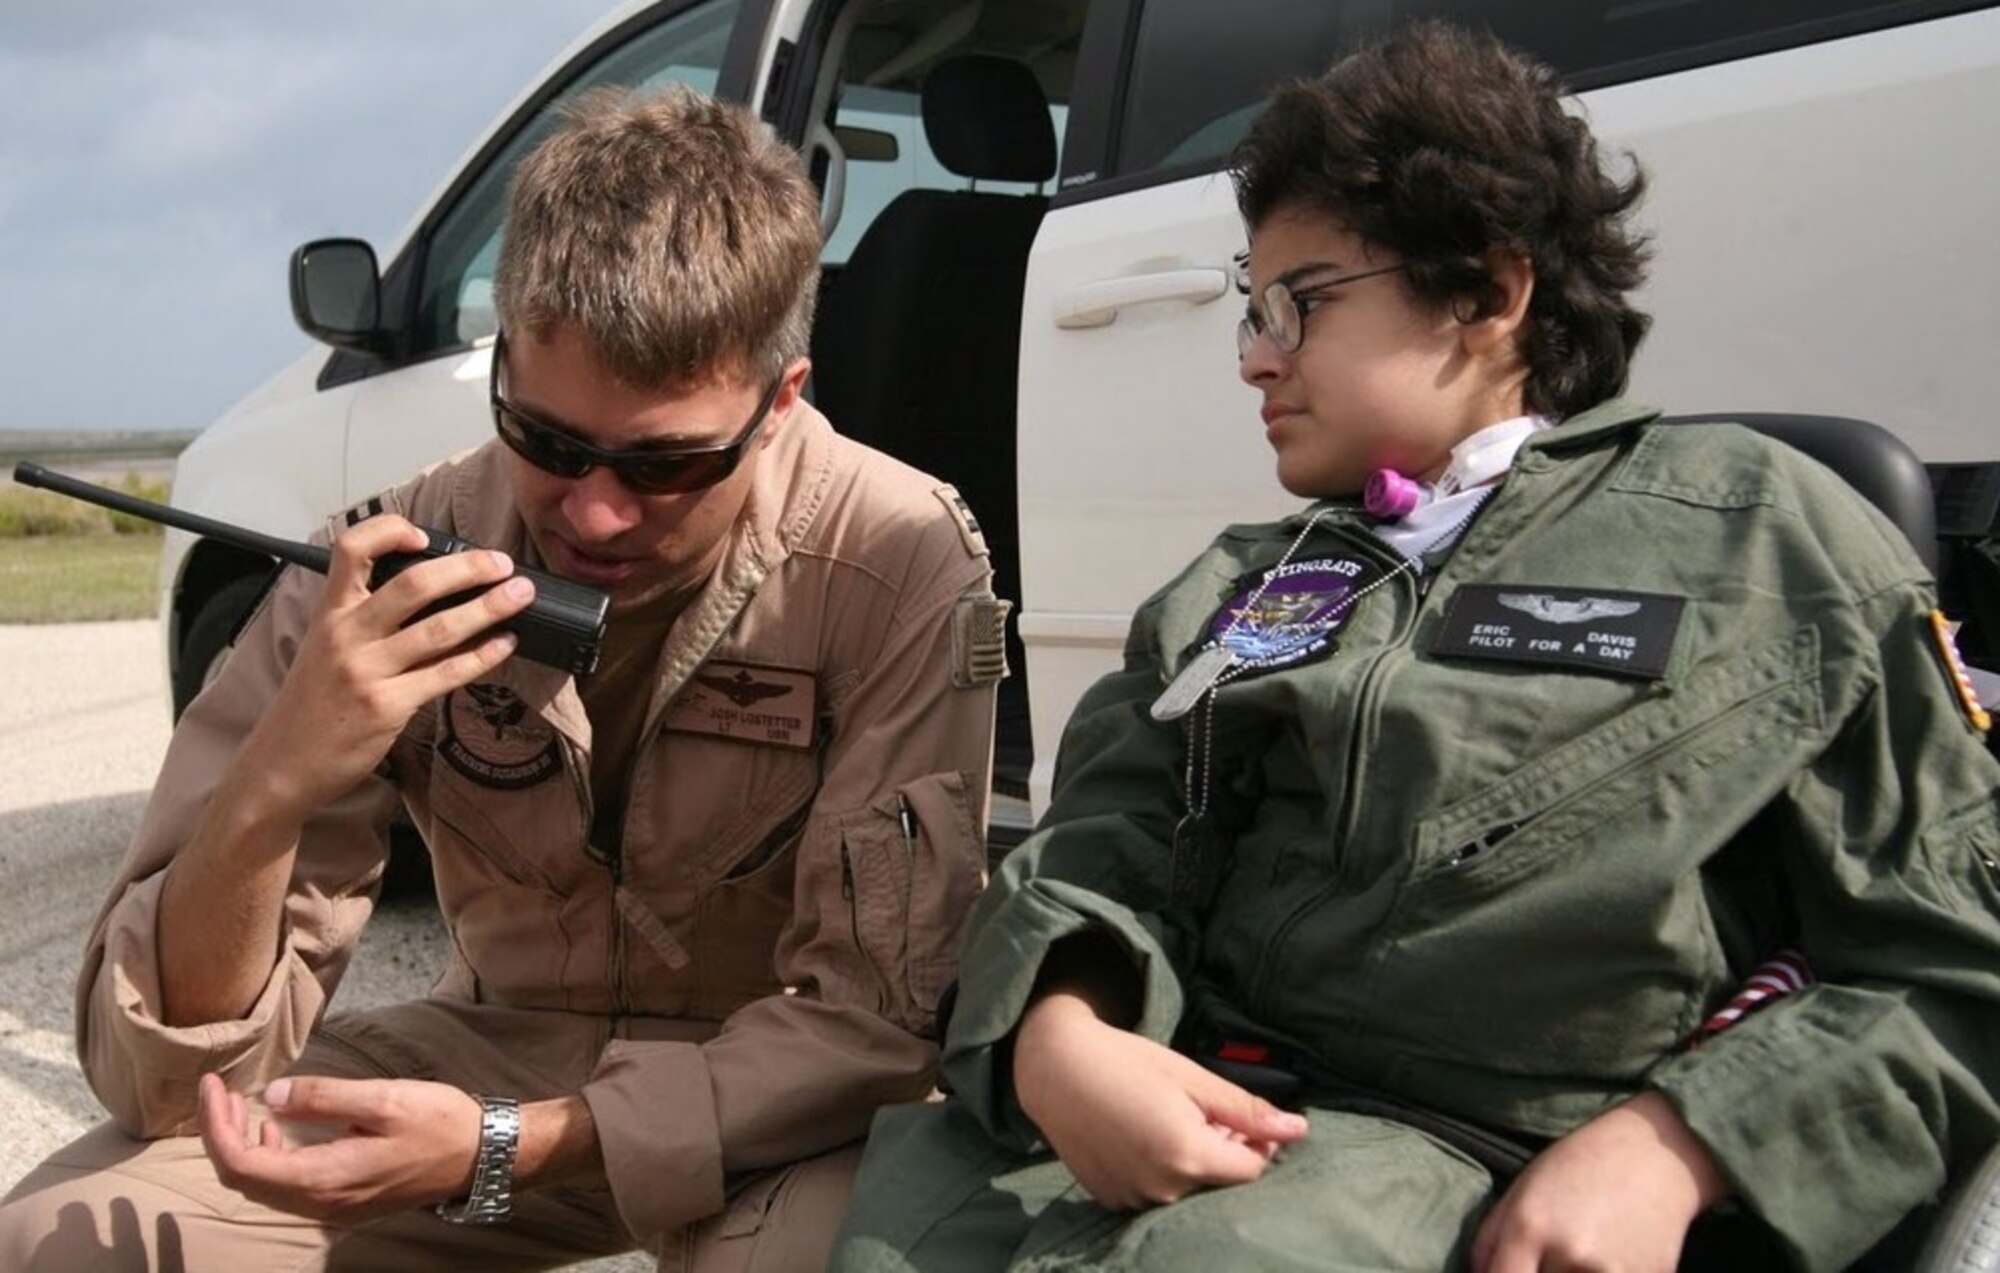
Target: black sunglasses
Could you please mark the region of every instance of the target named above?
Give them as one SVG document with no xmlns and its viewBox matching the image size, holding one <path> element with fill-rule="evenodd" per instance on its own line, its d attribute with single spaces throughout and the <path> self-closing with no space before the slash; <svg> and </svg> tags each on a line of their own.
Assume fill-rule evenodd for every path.
<svg viewBox="0 0 2000 1273">
<path fill-rule="evenodd" d="M 784 379 L 780 376 L 765 390 L 745 428 L 730 442 L 694 447 L 639 447 L 615 450 L 599 448 L 507 400 L 500 390 L 501 369 L 505 358 L 505 337 L 496 333 L 489 379 L 489 400 L 497 432 L 510 449 L 531 464 L 551 474 L 568 479 L 581 478 L 597 465 L 607 469 L 632 491 L 643 494 L 681 494 L 705 489 L 727 479 L 739 464 L 746 448 L 759 435 Z"/>
</svg>

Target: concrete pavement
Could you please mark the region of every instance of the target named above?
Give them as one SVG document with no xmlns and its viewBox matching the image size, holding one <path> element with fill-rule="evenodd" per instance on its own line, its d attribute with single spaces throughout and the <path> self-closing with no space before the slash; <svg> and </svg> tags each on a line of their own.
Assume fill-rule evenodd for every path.
<svg viewBox="0 0 2000 1273">
<path fill-rule="evenodd" d="M 170 735 L 157 622 L 144 621 L 51 625 L 0 625 L 0 671 L 8 691 L 0 697 L 0 1194 L 36 1162 L 101 1119 L 101 1109 L 81 1078 L 72 1044 L 72 993 L 84 940 L 123 850 L 135 829 Z M 341 1007 L 362 1007 L 422 995 L 441 964 L 447 947 L 432 902 L 424 899 L 379 908 L 336 997 Z M 633 1256 L 581 1265 L 595 1273 L 635 1273 L 652 1267 L 652 1260 Z"/>
</svg>

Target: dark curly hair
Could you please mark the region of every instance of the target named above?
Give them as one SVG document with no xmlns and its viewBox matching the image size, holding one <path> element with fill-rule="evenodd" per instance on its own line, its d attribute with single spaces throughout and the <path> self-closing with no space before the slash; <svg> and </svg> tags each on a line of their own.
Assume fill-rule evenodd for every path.
<svg viewBox="0 0 2000 1273">
<path fill-rule="evenodd" d="M 1643 281 L 1649 253 L 1645 238 L 1626 223 L 1646 184 L 1635 160 L 1624 183 L 1604 172 L 1588 124 L 1564 110 L 1555 72 L 1492 37 L 1439 22 L 1422 22 L 1345 57 L 1322 76 L 1282 86 L 1234 155 L 1232 170 L 1240 212 L 1253 231 L 1274 212 L 1297 205 L 1328 213 L 1354 234 L 1407 260 L 1408 283 L 1420 299 L 1469 320 L 1488 313 L 1500 300 L 1483 258 L 1494 247 L 1516 251 L 1533 263 L 1534 289 L 1520 340 L 1528 409 L 1560 419 L 1618 394 L 1626 384 L 1629 362 L 1651 320 L 1628 303 L 1627 294 Z"/>
</svg>

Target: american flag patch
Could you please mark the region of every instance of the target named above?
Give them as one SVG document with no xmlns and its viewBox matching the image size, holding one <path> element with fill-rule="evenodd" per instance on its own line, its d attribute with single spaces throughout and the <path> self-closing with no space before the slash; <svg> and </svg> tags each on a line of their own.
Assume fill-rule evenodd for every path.
<svg viewBox="0 0 2000 1273">
<path fill-rule="evenodd" d="M 1934 609 L 1928 615 L 1936 651 L 1967 718 L 1974 728 L 1982 733 L 1989 732 L 1992 723 L 1990 715 L 1985 709 L 1958 653 L 1955 638 L 1957 625 L 1948 620 L 1942 612 Z"/>
</svg>

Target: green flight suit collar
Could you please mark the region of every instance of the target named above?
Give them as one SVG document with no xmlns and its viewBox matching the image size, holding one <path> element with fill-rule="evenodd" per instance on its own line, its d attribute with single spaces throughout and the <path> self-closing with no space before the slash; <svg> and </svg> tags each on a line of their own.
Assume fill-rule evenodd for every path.
<svg viewBox="0 0 2000 1273">
<path fill-rule="evenodd" d="M 1582 449 L 1655 420 L 1662 414 L 1660 408 L 1613 398 L 1569 418 L 1554 427 L 1531 436 L 1522 444 L 1521 453 L 1555 453 Z M 1374 519 L 1366 514 L 1358 494 L 1321 499 L 1282 519 L 1278 524 L 1282 530 L 1295 532 L 1316 516 L 1324 523 L 1355 522 L 1373 526 Z"/>
<path fill-rule="evenodd" d="M 1659 408 L 1620 399 L 1612 399 L 1566 419 L 1554 427 L 1530 438 L 1523 444 L 1522 451 L 1552 452 L 1579 449 L 1653 421 L 1662 414 Z"/>
</svg>

